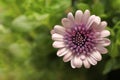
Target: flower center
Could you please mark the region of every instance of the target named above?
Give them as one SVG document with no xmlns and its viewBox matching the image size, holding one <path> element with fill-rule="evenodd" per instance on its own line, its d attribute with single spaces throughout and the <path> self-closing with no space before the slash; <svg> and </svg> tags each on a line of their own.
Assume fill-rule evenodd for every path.
<svg viewBox="0 0 120 80">
<path fill-rule="evenodd" d="M 84 34 L 79 33 L 81 32 L 76 32 L 75 36 L 70 37 L 72 38 L 72 42 L 76 45 L 81 47 L 84 46 L 86 40 L 86 36 L 84 36 Z"/>
<path fill-rule="evenodd" d="M 65 43 L 70 50 L 74 53 L 79 55 L 80 54 L 85 53 L 83 54 L 87 54 L 91 52 L 95 49 L 95 43 L 94 38 L 95 40 L 95 34 L 94 36 L 95 32 L 91 29 L 87 30 L 86 29 L 84 25 L 78 25 L 80 26 L 75 26 L 72 28 L 66 31 L 66 35 L 65 33 L 64 38 Z"/>
</svg>

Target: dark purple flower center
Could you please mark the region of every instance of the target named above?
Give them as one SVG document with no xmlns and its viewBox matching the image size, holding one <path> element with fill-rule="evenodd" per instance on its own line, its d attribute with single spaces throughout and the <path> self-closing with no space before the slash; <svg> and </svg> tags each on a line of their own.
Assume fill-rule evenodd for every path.
<svg viewBox="0 0 120 80">
<path fill-rule="evenodd" d="M 64 37 L 66 38 L 64 38 L 65 42 L 65 43 L 70 50 L 74 53 L 79 55 L 80 54 L 89 54 L 91 52 L 95 49 L 95 41 L 94 43 L 95 36 L 95 32 L 91 29 L 89 29 L 87 30 L 84 25 L 78 25 L 76 26 L 75 26 L 72 28 L 66 31 L 66 33 Z"/>
<path fill-rule="evenodd" d="M 81 47 L 84 46 L 85 42 L 87 37 L 86 36 L 85 37 L 83 33 L 82 35 L 80 32 L 76 32 L 75 36 L 70 37 L 72 38 L 72 42 L 76 45 Z"/>
</svg>

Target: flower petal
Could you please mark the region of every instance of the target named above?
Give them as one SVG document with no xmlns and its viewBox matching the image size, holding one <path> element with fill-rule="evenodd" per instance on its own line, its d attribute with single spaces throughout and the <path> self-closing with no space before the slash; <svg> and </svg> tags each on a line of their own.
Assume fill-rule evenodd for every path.
<svg viewBox="0 0 120 80">
<path fill-rule="evenodd" d="M 87 25 L 86 23 L 86 28 L 89 28 L 92 24 L 94 21 L 94 19 L 97 17 L 95 15 L 91 15 L 88 20 Z"/>
<path fill-rule="evenodd" d="M 81 54 L 80 57 L 81 60 L 83 60 L 87 57 L 83 54 Z"/>
<path fill-rule="evenodd" d="M 109 39 L 105 38 L 104 39 L 104 43 L 101 45 L 106 46 L 110 45 L 110 43 L 111 43 Z"/>
<path fill-rule="evenodd" d="M 53 43 L 53 47 L 56 48 L 61 48 L 65 47 L 65 46 L 64 42 L 56 41 Z"/>
<path fill-rule="evenodd" d="M 87 25 L 86 23 L 86 28 L 89 29 L 94 22 L 94 25 L 99 25 L 101 20 L 100 17 L 93 15 L 89 17 L 91 18 L 88 19 Z"/>
<path fill-rule="evenodd" d="M 107 26 L 107 22 L 106 21 L 102 21 L 99 25 L 100 26 L 93 26 L 93 28 L 97 31 L 101 31 Z"/>
<path fill-rule="evenodd" d="M 108 50 L 102 46 L 97 46 L 96 48 L 101 54 L 105 54 L 108 53 Z"/>
<path fill-rule="evenodd" d="M 75 67 L 80 68 L 82 65 L 82 59 L 81 61 L 80 56 L 74 56 L 73 61 Z"/>
<path fill-rule="evenodd" d="M 52 39 L 58 41 L 63 41 L 63 38 L 65 38 L 61 35 L 56 33 L 52 35 Z"/>
<path fill-rule="evenodd" d="M 54 28 L 54 30 L 56 33 L 64 35 L 65 31 L 65 28 L 59 25 L 56 25 Z"/>
<path fill-rule="evenodd" d="M 97 64 L 97 61 L 93 58 L 89 56 L 87 59 L 90 64 L 95 65 Z"/>
<path fill-rule="evenodd" d="M 72 68 L 76 68 L 75 64 L 74 66 L 73 58 L 71 61 L 71 66 Z"/>
<path fill-rule="evenodd" d="M 71 58 L 72 60 L 72 56 L 73 56 L 71 51 L 70 51 L 66 54 L 65 55 L 63 58 L 63 61 L 66 62 L 68 62 Z"/>
<path fill-rule="evenodd" d="M 74 17 L 72 13 L 70 11 L 67 16 L 69 20 L 72 20 L 70 21 L 74 23 Z"/>
<path fill-rule="evenodd" d="M 104 30 L 102 31 L 101 32 L 101 37 L 106 37 L 110 35 L 110 32 L 108 30 Z"/>
<path fill-rule="evenodd" d="M 102 56 L 101 55 L 98 51 L 94 51 L 91 55 L 91 58 L 92 56 L 95 60 L 100 61 L 102 60 Z"/>
<path fill-rule="evenodd" d="M 109 39 L 105 38 L 102 38 L 102 40 L 100 40 L 96 43 L 99 43 L 96 45 L 101 46 L 107 46 L 111 44 L 109 43 L 111 43 Z"/>
<path fill-rule="evenodd" d="M 60 56 L 64 56 L 67 52 L 68 54 L 68 49 L 64 48 L 62 48 L 57 51 L 57 56 L 62 57 Z"/>
<path fill-rule="evenodd" d="M 81 21 L 84 26 L 86 23 L 87 23 L 88 19 L 90 16 L 90 11 L 89 10 L 85 10 L 84 15 L 83 13 L 82 20 Z"/>
<path fill-rule="evenodd" d="M 90 68 L 91 65 L 90 64 L 86 58 L 83 62 L 85 68 Z"/>
<path fill-rule="evenodd" d="M 81 10 L 77 10 L 75 14 L 75 20 L 76 24 L 80 25 L 81 24 L 81 20 L 83 15 L 83 12 Z"/>
<path fill-rule="evenodd" d="M 62 21 L 63 26 L 66 28 L 71 28 L 73 26 L 72 22 L 68 19 L 67 18 L 63 18 Z"/>
<path fill-rule="evenodd" d="M 51 35 L 55 33 L 55 32 L 56 31 L 52 30 L 50 31 Z"/>
</svg>

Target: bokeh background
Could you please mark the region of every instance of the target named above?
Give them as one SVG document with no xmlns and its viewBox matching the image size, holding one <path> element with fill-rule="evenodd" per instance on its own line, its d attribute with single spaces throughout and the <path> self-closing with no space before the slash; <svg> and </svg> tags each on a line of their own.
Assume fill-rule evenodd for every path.
<svg viewBox="0 0 120 80">
<path fill-rule="evenodd" d="M 120 74 L 120 0 L 0 0 L 0 80 L 120 80 L 119 76 Z M 108 26 L 107 29 L 110 30 L 111 34 L 110 38 L 111 40 L 111 45 L 108 47 L 109 53 L 105 55 L 102 55 L 103 57 L 102 61 L 100 62 L 95 66 L 93 66 L 89 69 L 82 68 L 78 69 L 72 69 L 69 63 L 64 63 L 61 58 L 57 58 L 56 53 L 57 49 L 52 48 L 52 42 L 51 38 L 50 31 L 56 24 L 61 25 L 61 18 L 66 17 L 67 13 L 71 11 L 71 12 L 75 13 L 75 11 L 79 9 L 83 11 L 88 8 L 91 12 L 91 13 L 101 17 L 103 21 L 104 20 L 108 22 Z"/>
</svg>

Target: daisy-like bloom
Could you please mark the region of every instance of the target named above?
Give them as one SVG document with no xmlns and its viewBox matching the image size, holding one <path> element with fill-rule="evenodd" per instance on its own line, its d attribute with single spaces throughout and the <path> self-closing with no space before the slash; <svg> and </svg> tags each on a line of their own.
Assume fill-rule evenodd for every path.
<svg viewBox="0 0 120 80">
<path fill-rule="evenodd" d="M 110 35 L 110 33 L 107 29 L 106 31 L 105 28 L 107 25 L 108 24 L 104 21 L 101 21 L 100 17 L 99 17 L 95 15 L 90 15 L 90 11 L 89 10 L 85 10 L 84 14 L 81 10 L 77 10 L 74 17 L 72 13 L 68 13 L 67 18 L 63 18 L 62 21 L 61 20 L 63 26 L 57 25 L 53 27 L 55 28 L 51 31 L 52 37 L 53 41 L 54 39 L 53 47 L 55 48 L 59 48 L 59 50 L 57 52 L 57 56 L 61 57 L 62 55 L 63 57 L 63 61 L 66 62 L 70 61 L 72 69 L 73 68 L 80 68 L 83 64 L 85 68 L 90 68 L 91 65 L 96 65 L 98 61 L 100 61 L 102 58 L 101 54 L 106 54 L 108 51 L 105 47 L 109 45 L 110 45 L 110 40 L 104 37 L 106 37 Z"/>
</svg>

